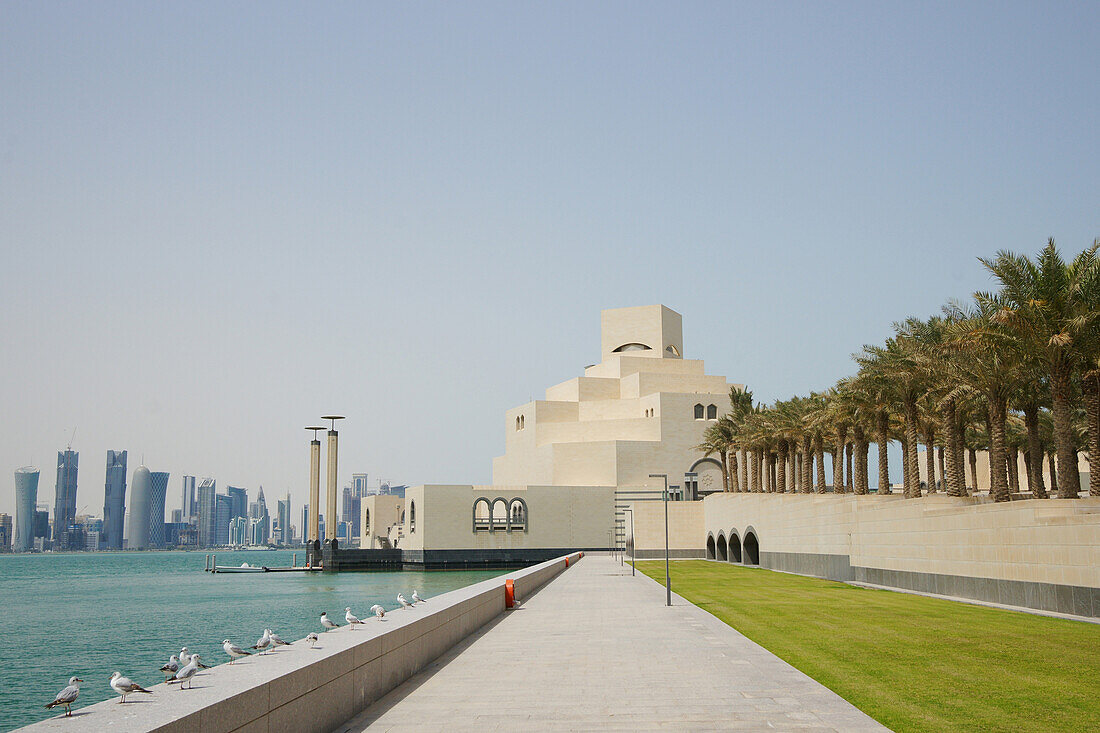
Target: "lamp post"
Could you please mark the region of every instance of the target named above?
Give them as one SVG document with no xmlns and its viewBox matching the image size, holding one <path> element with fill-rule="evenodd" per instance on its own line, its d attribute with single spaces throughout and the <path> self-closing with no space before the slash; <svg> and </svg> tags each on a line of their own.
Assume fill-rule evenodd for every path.
<svg viewBox="0 0 1100 733">
<path fill-rule="evenodd" d="M 664 483 L 663 497 L 664 509 L 665 533 L 665 549 L 666 571 L 666 606 L 671 606 L 671 594 L 669 564 L 668 518 L 668 479 L 667 474 L 650 474 L 649 477 L 654 478 L 662 478 Z"/>
<path fill-rule="evenodd" d="M 698 488 L 696 480 L 698 476 L 698 472 L 684 472 L 685 484 L 685 489 L 690 486 L 691 490 L 690 500 L 694 501 L 698 499 Z"/>
<path fill-rule="evenodd" d="M 624 508 L 624 512 L 630 512 L 630 528 L 631 530 L 630 535 L 632 544 L 631 551 L 632 576 L 636 575 L 636 561 L 635 557 L 636 547 L 636 542 L 634 532 L 634 526 L 633 509 L 632 508 Z M 625 553 L 626 544 L 624 540 L 624 551 Z"/>
</svg>

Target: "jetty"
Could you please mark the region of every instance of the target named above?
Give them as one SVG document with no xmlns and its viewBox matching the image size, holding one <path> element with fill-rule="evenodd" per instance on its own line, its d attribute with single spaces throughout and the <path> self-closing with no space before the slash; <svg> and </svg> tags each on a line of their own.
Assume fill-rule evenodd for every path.
<svg viewBox="0 0 1100 733">
<path fill-rule="evenodd" d="M 295 553 L 292 558 L 292 565 L 279 567 L 253 565 L 246 562 L 238 566 L 224 565 L 217 565 L 215 553 L 206 555 L 205 572 L 216 573 L 263 573 L 296 572 L 321 572 L 324 568 L 309 564 L 302 566 L 297 566 L 296 560 L 297 554 Z"/>
</svg>

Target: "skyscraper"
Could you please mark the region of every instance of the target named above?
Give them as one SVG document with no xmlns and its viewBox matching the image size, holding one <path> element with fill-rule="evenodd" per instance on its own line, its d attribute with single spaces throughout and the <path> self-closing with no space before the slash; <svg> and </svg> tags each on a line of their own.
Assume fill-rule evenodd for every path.
<svg viewBox="0 0 1100 733">
<path fill-rule="evenodd" d="M 351 524 L 353 536 L 357 536 L 359 533 L 361 498 L 355 494 L 354 482 L 343 488 L 341 516 L 343 521 Z"/>
<path fill-rule="evenodd" d="M 220 546 L 229 545 L 229 531 L 232 507 L 232 499 L 227 495 L 215 494 L 215 521 L 214 544 Z"/>
<path fill-rule="evenodd" d="M 257 500 L 249 506 L 249 519 L 259 520 L 262 534 L 262 538 L 259 542 L 255 540 L 256 534 L 250 530 L 253 544 L 265 544 L 268 540 L 270 532 L 270 517 L 268 512 L 262 486 L 258 489 Z"/>
<path fill-rule="evenodd" d="M 185 475 L 182 478 L 182 489 L 181 512 L 183 522 L 191 522 L 198 514 L 198 510 L 196 492 L 196 481 L 195 476 Z"/>
<path fill-rule="evenodd" d="M 355 496 L 360 497 L 367 496 L 368 494 L 367 484 L 368 480 L 368 474 L 364 473 L 352 473 L 352 483 Z"/>
<path fill-rule="evenodd" d="M 291 543 L 290 527 L 291 505 L 290 494 L 288 492 L 285 500 L 278 500 L 277 512 L 278 526 L 279 524 L 277 540 L 278 544 L 283 545 L 287 545 Z"/>
<path fill-rule="evenodd" d="M 301 538 L 304 545 L 308 539 L 309 515 L 310 507 L 308 503 L 303 505 L 302 509 Z"/>
<path fill-rule="evenodd" d="M 14 552 L 23 552 L 30 551 L 33 547 L 39 474 L 38 468 L 28 466 L 15 470 L 16 508 L 16 514 L 13 545 Z"/>
<path fill-rule="evenodd" d="M 165 548 L 165 504 L 169 478 L 169 472 L 150 472 L 151 484 L 149 511 L 149 523 L 150 531 L 149 547 L 154 548 Z"/>
<path fill-rule="evenodd" d="M 129 515 L 128 549 L 145 549 L 149 546 L 150 534 L 150 513 L 151 473 L 146 466 L 142 465 L 135 469 L 132 477 L 130 510 Z"/>
<path fill-rule="evenodd" d="M 230 519 L 229 540 L 229 544 L 237 546 L 247 544 L 248 520 L 242 516 L 238 516 Z"/>
<path fill-rule="evenodd" d="M 79 453 L 67 449 L 63 452 L 58 452 L 57 476 L 55 487 L 55 496 L 53 546 L 54 550 L 83 549 L 83 547 L 69 548 L 68 529 L 74 523 L 76 510 L 77 478 Z"/>
<path fill-rule="evenodd" d="M 226 491 L 227 495 L 231 497 L 232 501 L 231 508 L 231 518 L 244 517 L 248 517 L 248 507 L 247 490 L 243 488 L 231 486 L 227 486 Z"/>
<path fill-rule="evenodd" d="M 203 478 L 196 489 L 197 501 L 198 547 L 209 547 L 215 545 L 216 510 L 215 499 L 216 481 L 212 478 Z"/>
<path fill-rule="evenodd" d="M 122 549 L 124 526 L 127 461 L 127 451 L 107 450 L 104 515 L 104 538 L 103 545 L 104 549 Z"/>
<path fill-rule="evenodd" d="M 0 513 L 0 552 L 6 552 L 11 551 L 13 527 L 13 520 L 10 514 L 4 513 Z"/>
</svg>

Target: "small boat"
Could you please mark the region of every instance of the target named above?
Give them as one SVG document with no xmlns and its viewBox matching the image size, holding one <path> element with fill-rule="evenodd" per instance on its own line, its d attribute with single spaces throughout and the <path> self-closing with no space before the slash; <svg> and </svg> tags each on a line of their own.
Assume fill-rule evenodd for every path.
<svg viewBox="0 0 1100 733">
<path fill-rule="evenodd" d="M 259 567 L 250 565 L 246 562 L 241 564 L 240 566 L 215 566 L 214 572 L 221 573 L 254 573 L 267 572 L 267 567 Z"/>
</svg>

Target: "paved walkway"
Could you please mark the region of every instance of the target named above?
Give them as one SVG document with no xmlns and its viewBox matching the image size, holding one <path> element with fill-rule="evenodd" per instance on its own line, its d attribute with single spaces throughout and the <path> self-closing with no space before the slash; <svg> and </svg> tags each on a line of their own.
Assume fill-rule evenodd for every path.
<svg viewBox="0 0 1100 733">
<path fill-rule="evenodd" d="M 672 608 L 664 607 L 665 589 L 644 576 L 631 577 L 629 564 L 623 569 L 609 557 L 588 555 L 517 607 L 413 677 L 338 730 L 342 731 L 577 730 L 712 730 L 885 731 L 882 726 L 833 693 L 702 610 L 674 595 Z"/>
</svg>

